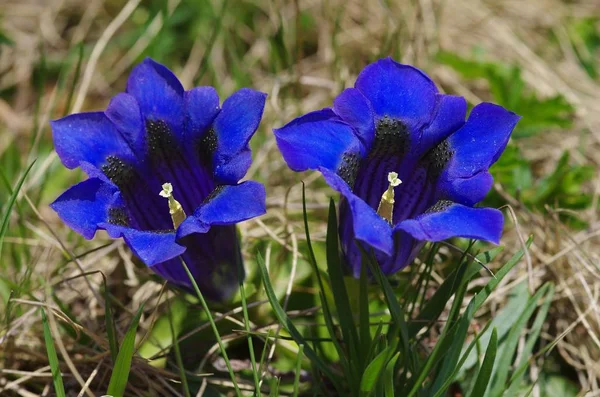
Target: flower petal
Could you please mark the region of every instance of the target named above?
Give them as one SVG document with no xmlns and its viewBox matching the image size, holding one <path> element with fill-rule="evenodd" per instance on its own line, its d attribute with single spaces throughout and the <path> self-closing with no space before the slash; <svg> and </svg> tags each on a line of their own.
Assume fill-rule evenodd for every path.
<svg viewBox="0 0 600 397">
<path fill-rule="evenodd" d="M 368 65 L 359 75 L 354 86 L 370 101 L 374 111 L 380 117 L 387 116 L 400 119 L 416 130 L 428 123 L 435 108 L 437 89 L 435 85 L 425 73 L 409 65 L 404 65 L 396 62 L 390 58 L 385 58 Z"/>
<path fill-rule="evenodd" d="M 114 199 L 114 194 L 118 191 L 114 185 L 106 183 L 98 178 L 91 178 L 73 186 L 56 199 L 50 206 L 68 226 L 88 239 L 93 238 L 96 231 L 99 227 L 98 225 L 108 220 L 108 210 Z"/>
<path fill-rule="evenodd" d="M 238 183 L 238 181 L 244 177 L 251 165 L 252 161 L 252 154 L 251 149 L 247 147 L 234 156 L 228 161 L 215 164 L 213 172 L 214 172 L 214 177 L 217 183 L 234 185 Z"/>
<path fill-rule="evenodd" d="M 184 102 L 183 100 L 184 90 L 181 84 L 175 75 L 167 68 L 147 57 L 145 60 L 134 68 L 131 73 L 127 83 L 127 92 L 136 98 L 145 121 L 149 120 L 154 121 L 164 121 L 178 137 L 182 137 L 184 121 Z"/>
<path fill-rule="evenodd" d="M 137 257 L 141 259 L 146 265 L 150 267 L 177 257 L 185 252 L 186 248 L 176 242 L 176 234 L 174 230 L 170 231 L 148 231 L 110 224 L 102 224 L 101 226 L 106 229 L 110 236 L 114 238 L 123 237 L 127 244 Z"/>
<path fill-rule="evenodd" d="M 498 244 L 501 236 L 503 225 L 503 215 L 499 210 L 490 208 L 474 208 L 450 202 L 438 202 L 430 211 L 411 219 L 406 220 L 397 225 L 397 228 L 406 231 L 418 240 L 433 241 L 440 241 L 454 237 L 470 238 L 488 241 Z"/>
<path fill-rule="evenodd" d="M 452 133 L 460 128 L 465 124 L 465 120 L 467 108 L 467 102 L 463 97 L 450 95 L 436 94 L 437 101 L 435 113 L 429 125 L 422 131 L 418 149 L 419 153 L 424 153 L 445 139 Z"/>
<path fill-rule="evenodd" d="M 347 88 L 334 100 L 333 108 L 336 114 L 347 123 L 353 126 L 365 147 L 369 148 L 374 138 L 375 132 L 374 114 L 371 106 L 369 102 L 360 91 L 354 88 Z"/>
<path fill-rule="evenodd" d="M 116 126 L 135 153 L 141 158 L 146 148 L 145 129 L 140 108 L 136 99 L 132 95 L 125 93 L 120 93 L 112 98 L 105 112 L 108 119 Z"/>
<path fill-rule="evenodd" d="M 192 142 L 205 134 L 210 127 L 220 111 L 218 92 L 212 87 L 206 86 L 204 87 L 197 87 L 185 92 L 184 97 L 188 123 L 186 133 L 186 142 Z"/>
<path fill-rule="evenodd" d="M 393 251 L 392 227 L 366 203 L 352 192 L 346 182 L 341 179 L 337 174 L 328 169 L 322 167 L 318 169 L 323 175 L 326 182 L 334 189 L 341 193 L 347 201 L 350 211 L 347 215 L 340 213 L 340 228 L 348 222 L 352 222 L 354 232 L 353 238 L 365 243 L 369 246 L 386 255 L 391 255 Z M 342 244 L 350 244 L 353 242 L 342 242 Z"/>
<path fill-rule="evenodd" d="M 103 112 L 92 112 L 90 113 L 81 113 L 70 115 L 61 119 L 50 122 L 52 130 L 55 149 L 63 164 L 68 168 L 72 169 L 78 167 L 81 162 L 87 162 L 98 168 L 105 162 L 107 156 L 112 155 L 128 160 L 133 161 L 133 154 L 129 146 L 123 137 Z"/>
<path fill-rule="evenodd" d="M 206 233 L 212 225 L 231 225 L 262 215 L 266 212 L 266 195 L 264 186 L 260 183 L 252 181 L 247 181 L 237 185 L 222 185 L 216 188 L 211 197 L 180 225 L 177 234 L 178 239 L 182 238 L 193 233 Z"/>
<path fill-rule="evenodd" d="M 450 147 L 454 154 L 447 167 L 447 178 L 469 178 L 480 172 L 488 169 L 499 157 L 504 150 L 509 140 L 511 133 L 521 117 L 501 107 L 490 103 L 482 103 L 474 107 L 465 125 L 448 138 Z"/>
<path fill-rule="evenodd" d="M 279 149 L 288 165 L 293 171 L 304 171 L 308 169 L 315 169 L 322 167 L 336 171 L 342 162 L 344 153 L 361 153 L 362 145 L 353 131 L 352 127 L 343 121 L 330 109 L 324 109 L 309 113 L 292 121 L 281 128 L 274 130 Z"/>
<path fill-rule="evenodd" d="M 242 88 L 236 92 L 224 101 L 221 111 L 216 118 L 213 125 L 217 138 L 216 163 L 228 161 L 239 152 L 246 148 L 252 136 L 257 129 L 261 120 L 265 104 L 266 94 L 261 92 L 246 88 Z"/>
<path fill-rule="evenodd" d="M 438 182 L 438 196 L 465 205 L 472 206 L 483 200 L 493 185 L 493 178 L 491 174 L 487 171 L 482 171 L 469 178 L 458 178 L 446 180 L 442 180 Z"/>
</svg>

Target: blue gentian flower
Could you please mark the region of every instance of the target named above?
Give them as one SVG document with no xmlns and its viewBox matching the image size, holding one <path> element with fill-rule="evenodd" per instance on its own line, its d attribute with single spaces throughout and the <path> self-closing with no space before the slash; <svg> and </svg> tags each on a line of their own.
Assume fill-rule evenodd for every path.
<svg viewBox="0 0 600 397">
<path fill-rule="evenodd" d="M 426 241 L 439 241 L 454 237 L 465 237 L 498 243 L 503 228 L 503 216 L 497 209 L 473 207 L 490 191 L 493 179 L 488 170 L 502 153 L 519 118 L 516 114 L 490 103 L 481 103 L 473 108 L 465 123 L 467 104 L 463 97 L 440 94 L 435 85 L 425 73 L 409 65 L 401 65 L 388 57 L 369 65 L 359 74 L 354 88 L 345 89 L 334 101 L 333 107 L 309 113 L 274 131 L 280 151 L 290 168 L 295 171 L 320 170 L 329 186 L 341 193 L 339 221 L 339 233 L 343 251 L 355 277 L 360 276 L 361 254 L 357 241 L 368 251 L 373 250 L 384 274 L 391 274 L 410 264 Z"/>
<path fill-rule="evenodd" d="M 213 87 L 196 87 L 186 92 L 177 78 L 165 66 L 148 59 L 134 68 L 128 80 L 126 92 L 114 96 L 105 111 L 73 114 L 51 123 L 55 148 L 63 164 L 70 169 L 81 167 L 90 177 L 63 193 L 51 206 L 68 226 L 90 240 L 100 228 L 114 238 L 122 237 L 137 257 L 161 276 L 179 286 L 189 290 L 192 285 L 180 261 L 180 256 L 184 259 L 204 295 L 217 301 L 229 297 L 238 285 L 238 267 L 241 257 L 235 224 L 265 213 L 265 191 L 263 185 L 252 181 L 237 183 L 246 173 L 251 163 L 250 139 L 258 127 L 262 116 L 266 95 L 250 89 L 240 89 L 220 105 L 218 94 Z"/>
</svg>

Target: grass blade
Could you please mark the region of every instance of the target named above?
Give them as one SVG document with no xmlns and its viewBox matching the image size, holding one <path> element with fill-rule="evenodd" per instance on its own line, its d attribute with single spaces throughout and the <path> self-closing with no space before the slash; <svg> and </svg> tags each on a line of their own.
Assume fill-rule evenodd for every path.
<svg viewBox="0 0 600 397">
<path fill-rule="evenodd" d="M 44 331 L 44 337 L 47 353 L 56 395 L 58 397 L 66 397 L 62 376 L 60 370 L 59 362 L 53 339 L 46 315 L 44 310 L 41 311 L 42 316 L 42 320 Z"/>
<path fill-rule="evenodd" d="M 132 361 L 135 350 L 135 341 L 137 329 L 143 310 L 143 304 L 138 310 L 132 321 L 132 322 L 125 335 L 121 344 L 108 386 L 107 394 L 116 397 L 123 397 L 126 388 Z"/>
<path fill-rule="evenodd" d="M 369 364 L 362 375 L 360 384 L 360 388 L 361 392 L 365 392 L 369 393 L 376 387 L 377 382 L 384 372 L 384 368 L 389 359 L 390 353 L 394 352 L 388 347 L 379 353 Z"/>
<path fill-rule="evenodd" d="M 473 397 L 483 396 L 487 388 L 492 372 L 495 360 L 497 348 L 497 332 L 495 328 L 492 331 L 492 335 L 486 351 L 484 359 L 476 379 L 475 385 L 470 394 Z"/>
<path fill-rule="evenodd" d="M 299 392 L 300 374 L 301 370 L 301 366 L 304 348 L 304 345 L 300 344 L 295 368 L 294 389 L 293 393 L 293 397 L 297 397 Z"/>
<path fill-rule="evenodd" d="M 274 313 L 278 320 L 290 335 L 293 337 L 297 344 L 305 344 L 304 351 L 306 356 L 318 367 L 321 372 L 327 376 L 337 390 L 341 393 L 343 390 L 340 385 L 337 377 L 333 372 L 328 364 L 320 357 L 316 353 L 312 348 L 310 348 L 298 330 L 287 315 L 278 301 L 270 280 L 265 264 L 260 251 L 257 255 L 257 262 L 267 297 L 274 311 Z"/>
<path fill-rule="evenodd" d="M 349 354 L 349 361 L 351 365 L 359 362 L 358 343 L 358 337 L 346 288 L 344 281 L 344 275 L 340 259 L 340 253 L 338 243 L 338 228 L 335 204 L 333 198 L 330 200 L 328 224 L 326 240 L 327 256 L 327 268 L 335 303 L 344 340 L 345 347 L 347 346 Z M 348 379 L 350 382 L 357 379 L 358 371 L 353 378 Z"/>
</svg>

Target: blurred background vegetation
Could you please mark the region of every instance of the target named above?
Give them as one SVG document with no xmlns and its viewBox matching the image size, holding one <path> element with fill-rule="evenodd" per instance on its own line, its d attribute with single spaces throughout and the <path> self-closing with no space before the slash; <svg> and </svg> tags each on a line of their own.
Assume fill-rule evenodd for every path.
<svg viewBox="0 0 600 397">
<path fill-rule="evenodd" d="M 486 204 L 506 208 L 505 249 L 488 265 L 493 270 L 516 252 L 531 233 L 535 237 L 526 257 L 500 284 L 469 330 L 475 335 L 490 319 L 499 319 L 499 347 L 528 300 L 539 287 L 552 280 L 556 289 L 535 345 L 528 348 L 532 323 L 524 323 L 515 348 L 515 363 L 525 354 L 531 364 L 524 378 L 534 396 L 600 396 L 600 209 L 600 8 L 596 0 L 294 0 L 156 0 L 6 0 L 0 1 L 0 318 L 0 394 L 5 395 L 53 395 L 43 330 L 54 338 L 66 389 L 78 391 L 89 380 L 88 395 L 103 395 L 112 369 L 109 347 L 113 330 L 121 341 L 137 309 L 146 301 L 138 330 L 139 356 L 133 359 L 129 395 L 177 395 L 179 377 L 173 353 L 173 333 L 177 335 L 189 381 L 208 393 L 225 392 L 230 385 L 202 311 L 194 300 L 165 285 L 134 258 L 121 241 L 112 241 L 102 234 L 92 241 L 86 241 L 63 225 L 47 206 L 61 191 L 84 178 L 82 173 L 65 170 L 53 150 L 48 121 L 73 112 L 105 109 L 111 96 L 123 90 L 130 68 L 148 55 L 172 69 L 187 89 L 197 85 L 214 85 L 223 99 L 240 87 L 251 87 L 269 93 L 264 119 L 252 143 L 255 161 L 247 176 L 267 184 L 269 213 L 240 227 L 247 268 L 250 317 L 257 332 L 280 332 L 262 291 L 256 267 L 256 251 L 265 256 L 276 291 L 290 315 L 311 320 L 302 326 L 317 338 L 322 332 L 314 307 L 319 304 L 306 257 L 300 179 L 306 183 L 311 226 L 317 256 L 323 257 L 328 198 L 333 195 L 316 173 L 292 174 L 279 156 L 271 129 L 304 112 L 330 105 L 336 94 L 353 83 L 358 72 L 368 63 L 387 55 L 425 70 L 444 92 L 465 96 L 471 105 L 484 101 L 496 102 L 523 116 L 502 159 L 491 169 L 496 182 Z M 239 300 L 213 308 L 239 376 L 250 379 L 245 335 L 241 333 Z M 256 337 L 256 353 L 266 355 L 265 386 L 293 380 L 298 346 L 281 338 L 273 349 Z M 430 269 L 429 296 L 455 267 L 457 251 L 442 245 Z M 396 286 L 410 285 L 426 264 L 423 258 L 395 279 Z M 532 350 L 539 351 L 553 340 L 557 346 L 549 354 L 527 356 Z M 48 320 L 43 324 L 39 308 L 47 308 Z M 451 393 L 463 395 L 458 383 Z"/>
</svg>

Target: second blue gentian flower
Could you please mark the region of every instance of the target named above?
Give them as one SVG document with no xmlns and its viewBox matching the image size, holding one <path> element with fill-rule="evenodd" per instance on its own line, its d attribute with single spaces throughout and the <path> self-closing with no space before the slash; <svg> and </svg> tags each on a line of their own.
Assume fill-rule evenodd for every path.
<svg viewBox="0 0 600 397">
<path fill-rule="evenodd" d="M 98 229 L 104 229 L 113 238 L 122 237 L 137 256 L 157 273 L 177 285 L 190 290 L 192 285 L 178 257 L 184 259 L 204 295 L 217 301 L 229 297 L 238 285 L 238 267 L 242 262 L 235 224 L 265 213 L 265 190 L 261 184 L 251 181 L 239 183 L 252 163 L 249 141 L 259 126 L 265 103 L 265 94 L 249 89 L 240 89 L 220 105 L 218 94 L 213 87 L 199 87 L 185 91 L 178 79 L 163 65 L 147 59 L 132 70 L 125 92 L 115 96 L 105 111 L 74 114 L 51 123 L 56 151 L 66 168 L 82 168 L 90 178 L 65 191 L 51 206 L 70 227 L 90 240 Z"/>
<path fill-rule="evenodd" d="M 374 253 L 383 272 L 390 275 L 411 263 L 426 241 L 441 241 L 455 236 L 499 242 L 503 225 L 503 216 L 497 209 L 473 207 L 490 191 L 493 179 L 488 170 L 503 151 L 520 116 L 495 105 L 486 102 L 475 106 L 466 122 L 467 103 L 463 97 L 440 94 L 435 85 L 425 73 L 411 66 L 400 64 L 387 57 L 369 65 L 359 74 L 354 88 L 345 89 L 334 101 L 333 107 L 309 113 L 274 131 L 280 151 L 290 168 L 296 171 L 319 170 L 329 185 L 341 193 L 339 233 L 345 257 L 356 278 L 360 275 L 361 251 L 357 244 Z"/>
</svg>

